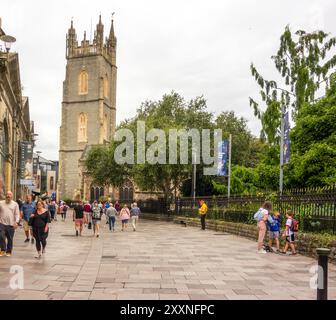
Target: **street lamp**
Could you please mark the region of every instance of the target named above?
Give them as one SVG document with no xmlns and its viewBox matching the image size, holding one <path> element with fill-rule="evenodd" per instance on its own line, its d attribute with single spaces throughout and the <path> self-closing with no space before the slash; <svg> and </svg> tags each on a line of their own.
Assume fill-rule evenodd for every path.
<svg viewBox="0 0 336 320">
<path fill-rule="evenodd" d="M 7 54 L 8 53 L 9 53 L 12 43 L 16 42 L 16 40 L 13 36 L 7 35 L 2 35 L 0 38 L 0 40 L 4 42 Z"/>
</svg>

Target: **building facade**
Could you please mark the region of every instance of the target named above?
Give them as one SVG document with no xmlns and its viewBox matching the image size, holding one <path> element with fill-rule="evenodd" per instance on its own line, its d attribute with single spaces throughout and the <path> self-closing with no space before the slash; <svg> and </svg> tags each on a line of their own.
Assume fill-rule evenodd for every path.
<svg viewBox="0 0 336 320">
<path fill-rule="evenodd" d="M 2 46 L 0 50 L 0 198 L 4 197 L 5 192 L 12 191 L 16 199 L 22 197 L 30 192 L 29 188 L 20 184 L 20 146 L 22 142 L 27 142 L 33 145 L 34 133 L 34 128 L 33 124 L 30 120 L 29 103 L 28 97 L 22 97 L 19 62 L 19 58 L 17 53 L 13 53 L 6 50 Z M 0 36 L 6 35 L 1 26 L 1 18 L 0 21 Z"/>
<path fill-rule="evenodd" d="M 113 19 L 110 28 L 109 36 L 104 39 L 104 26 L 100 16 L 92 42 L 86 39 L 86 32 L 80 45 L 77 40 L 77 35 L 72 21 L 66 37 L 66 74 L 63 88 L 62 117 L 60 131 L 59 172 L 58 199 L 74 199 L 85 198 L 85 189 L 89 182 L 85 180 L 79 160 L 84 158 L 89 146 L 109 143 L 114 135 L 116 123 L 116 83 L 117 77 L 116 52 L 117 40 L 114 33 Z"/>
</svg>

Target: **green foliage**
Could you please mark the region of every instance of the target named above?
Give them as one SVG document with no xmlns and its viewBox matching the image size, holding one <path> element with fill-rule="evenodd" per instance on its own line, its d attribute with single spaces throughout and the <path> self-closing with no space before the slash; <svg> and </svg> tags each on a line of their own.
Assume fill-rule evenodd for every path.
<svg viewBox="0 0 336 320">
<path fill-rule="evenodd" d="M 292 109 L 295 118 L 299 115 L 303 106 L 307 103 L 314 103 L 318 90 L 328 88 L 331 76 L 336 63 L 336 55 L 331 50 L 336 44 L 336 38 L 330 38 L 328 34 L 322 31 L 318 31 L 310 33 L 300 30 L 293 35 L 287 25 L 284 33 L 280 36 L 280 46 L 276 55 L 271 57 L 279 74 L 282 79 L 281 83 L 271 80 L 265 80 L 257 70 L 255 66 L 251 63 L 251 71 L 252 75 L 261 89 L 260 96 L 267 109 L 263 112 L 259 105 L 254 99 L 250 97 L 250 106 L 253 107 L 255 115 L 262 121 L 262 129 L 261 136 L 266 138 L 269 143 L 278 143 L 278 130 L 280 125 L 281 109 L 287 110 Z"/>
</svg>

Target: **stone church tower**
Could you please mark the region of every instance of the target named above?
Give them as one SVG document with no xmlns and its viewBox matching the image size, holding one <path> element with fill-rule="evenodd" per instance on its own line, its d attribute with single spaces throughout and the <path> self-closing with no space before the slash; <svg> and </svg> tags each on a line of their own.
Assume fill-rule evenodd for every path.
<svg viewBox="0 0 336 320">
<path fill-rule="evenodd" d="M 113 19 L 108 37 L 104 38 L 104 27 L 100 17 L 94 35 L 93 43 L 86 39 L 86 34 L 79 45 L 75 29 L 72 21 L 66 37 L 66 56 L 67 62 L 65 79 L 63 86 L 62 117 L 60 131 L 59 170 L 59 180 L 58 199 L 73 199 L 86 198 L 83 188 L 85 184 L 84 177 L 80 163 L 88 149 L 93 145 L 109 143 L 114 134 L 116 123 L 116 79 L 117 75 L 116 58 L 116 50 L 117 40 L 114 33 Z"/>
</svg>

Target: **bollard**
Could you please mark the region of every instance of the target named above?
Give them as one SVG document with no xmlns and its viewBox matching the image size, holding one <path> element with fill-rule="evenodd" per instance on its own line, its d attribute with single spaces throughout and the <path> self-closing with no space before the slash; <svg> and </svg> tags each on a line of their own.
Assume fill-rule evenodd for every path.
<svg viewBox="0 0 336 320">
<path fill-rule="evenodd" d="M 328 300 L 328 257 L 331 251 L 330 249 L 324 248 L 317 248 L 316 250 L 318 257 L 318 277 L 317 296 L 317 300 Z"/>
</svg>

